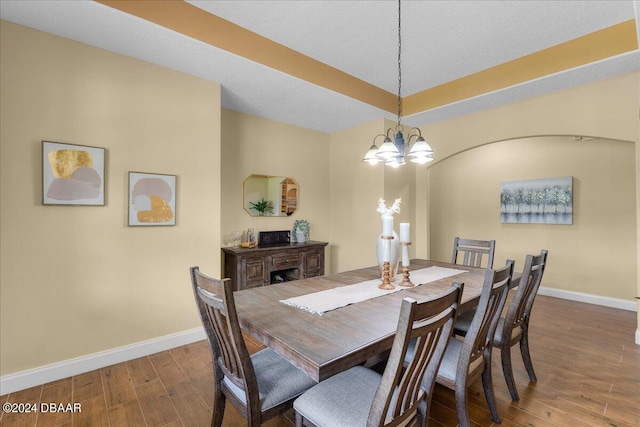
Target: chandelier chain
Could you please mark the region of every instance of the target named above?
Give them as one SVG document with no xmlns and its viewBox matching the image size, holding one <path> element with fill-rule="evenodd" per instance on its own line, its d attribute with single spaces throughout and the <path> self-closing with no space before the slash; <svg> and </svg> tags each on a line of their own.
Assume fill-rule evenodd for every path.
<svg viewBox="0 0 640 427">
<path fill-rule="evenodd" d="M 398 3 L 398 127 L 401 127 L 400 121 L 401 122 L 402 109 L 401 90 L 402 77 L 401 74 L 401 0 L 399 0 Z"/>
</svg>

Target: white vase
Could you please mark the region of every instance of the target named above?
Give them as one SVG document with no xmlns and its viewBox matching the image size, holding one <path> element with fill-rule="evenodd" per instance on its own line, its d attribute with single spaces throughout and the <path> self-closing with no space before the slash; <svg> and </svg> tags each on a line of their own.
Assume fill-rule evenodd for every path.
<svg viewBox="0 0 640 427">
<path fill-rule="evenodd" d="M 393 233 L 394 239 L 390 241 L 390 280 L 393 281 L 395 280 L 398 269 L 400 258 L 400 253 L 399 236 L 394 230 Z M 382 234 L 380 234 L 377 239 L 377 257 L 380 273 L 382 279 L 384 262 L 383 258 L 384 248 L 383 244 L 385 239 L 382 239 Z"/>
<path fill-rule="evenodd" d="M 306 242 L 306 238 L 305 233 L 300 231 L 296 231 L 295 236 L 296 234 L 296 240 L 298 243 L 302 243 Z"/>
</svg>

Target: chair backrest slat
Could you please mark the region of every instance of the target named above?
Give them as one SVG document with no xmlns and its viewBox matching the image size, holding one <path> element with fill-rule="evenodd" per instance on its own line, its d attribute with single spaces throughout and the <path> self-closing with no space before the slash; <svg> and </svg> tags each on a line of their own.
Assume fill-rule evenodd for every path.
<svg viewBox="0 0 640 427">
<path fill-rule="evenodd" d="M 455 236 L 453 248 L 452 263 L 475 267 L 493 268 L 493 263 L 495 252 L 495 240 L 484 240 L 462 239 Z M 487 254 L 487 264 L 483 266 L 483 256 Z M 458 260 L 458 256 L 460 252 L 462 255 L 462 259 L 460 263 Z"/>
<path fill-rule="evenodd" d="M 455 283 L 450 290 L 434 298 L 418 302 L 407 297 L 403 300 L 397 329 L 390 355 L 380 385 L 377 390 L 369 415 L 367 426 L 398 426 L 416 415 L 418 406 L 423 399 L 428 399 L 432 394 L 436 376 L 447 343 L 452 334 L 454 324 L 463 290 L 463 284 Z M 405 360 L 411 341 L 415 343 L 413 355 L 405 366 Z"/>
</svg>

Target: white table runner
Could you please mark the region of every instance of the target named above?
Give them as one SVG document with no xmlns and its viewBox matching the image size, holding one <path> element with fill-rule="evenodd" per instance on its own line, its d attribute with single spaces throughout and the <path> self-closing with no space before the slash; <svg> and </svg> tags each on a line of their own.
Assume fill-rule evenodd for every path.
<svg viewBox="0 0 640 427">
<path fill-rule="evenodd" d="M 321 315 L 325 312 L 329 311 L 352 304 L 403 290 L 408 288 L 398 286 L 402 278 L 402 274 L 398 274 L 396 283 L 394 281 L 395 289 L 391 290 L 382 290 L 377 287 L 381 282 L 380 278 L 366 281 L 355 284 L 312 293 L 279 301 L 285 304 L 313 313 Z M 410 280 L 417 286 L 466 272 L 466 270 L 462 270 L 434 266 L 410 272 Z"/>
</svg>

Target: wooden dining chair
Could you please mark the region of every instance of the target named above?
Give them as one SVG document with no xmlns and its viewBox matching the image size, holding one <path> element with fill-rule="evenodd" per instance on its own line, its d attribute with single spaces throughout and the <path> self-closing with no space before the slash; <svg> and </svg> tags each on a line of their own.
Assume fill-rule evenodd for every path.
<svg viewBox="0 0 640 427">
<path fill-rule="evenodd" d="M 403 299 L 396 332 L 388 362 L 382 375 L 364 366 L 357 366 L 328 378 L 307 391 L 294 401 L 294 407 L 297 427 L 308 426 L 324 427 L 333 426 L 347 427 L 382 426 L 416 426 L 427 420 L 435 377 L 451 333 L 463 290 L 463 284 L 455 283 L 448 291 L 436 297 L 418 302 L 410 298 Z M 405 370 L 403 364 L 410 341 L 415 341 L 415 350 Z"/>
<path fill-rule="evenodd" d="M 215 380 L 214 391 L 214 404 L 211 427 L 221 427 L 227 398 L 247 420 L 247 426 L 256 427 L 291 408 L 293 400 L 316 383 L 308 376 L 271 350 L 266 348 L 250 356 L 247 350 L 241 331 L 235 307 L 232 284 L 230 279 L 217 280 L 203 275 L 197 267 L 191 267 L 191 276 L 193 288 L 199 313 L 211 347 Z"/>
<path fill-rule="evenodd" d="M 513 401 L 518 401 L 519 397 L 515 383 L 513 372 L 511 356 L 511 348 L 519 342 L 522 359 L 531 382 L 536 382 L 537 378 L 534 371 L 530 354 L 528 336 L 529 323 L 533 304 L 539 288 L 545 269 L 548 251 L 543 249 L 539 255 L 527 255 L 521 278 L 514 296 L 509 305 L 505 316 L 500 318 L 496 329 L 493 346 L 501 350 L 501 361 L 505 380 Z M 468 312 L 458 317 L 455 326 L 455 334 L 464 336 L 469 330 L 473 316 L 473 312 Z"/>
<path fill-rule="evenodd" d="M 505 266 L 496 270 L 487 270 L 485 274 L 482 292 L 472 321 L 469 330 L 463 340 L 454 337 L 450 339 L 437 375 L 436 382 L 454 391 L 456 400 L 456 410 L 460 427 L 469 427 L 468 401 L 467 390 L 477 379 L 481 377 L 484 392 L 494 423 L 501 423 L 497 409 L 493 387 L 491 371 L 491 362 L 492 342 L 500 314 L 504 306 L 513 272 L 514 261 L 508 260 Z"/>
<path fill-rule="evenodd" d="M 454 240 L 452 260 L 451 263 L 456 264 L 470 266 L 474 267 L 493 268 L 494 255 L 495 251 L 495 240 L 480 240 L 462 239 L 456 236 Z M 487 261 L 486 265 L 483 265 L 483 256 L 487 254 Z M 461 255 L 462 259 L 458 261 L 458 255 Z"/>
</svg>

